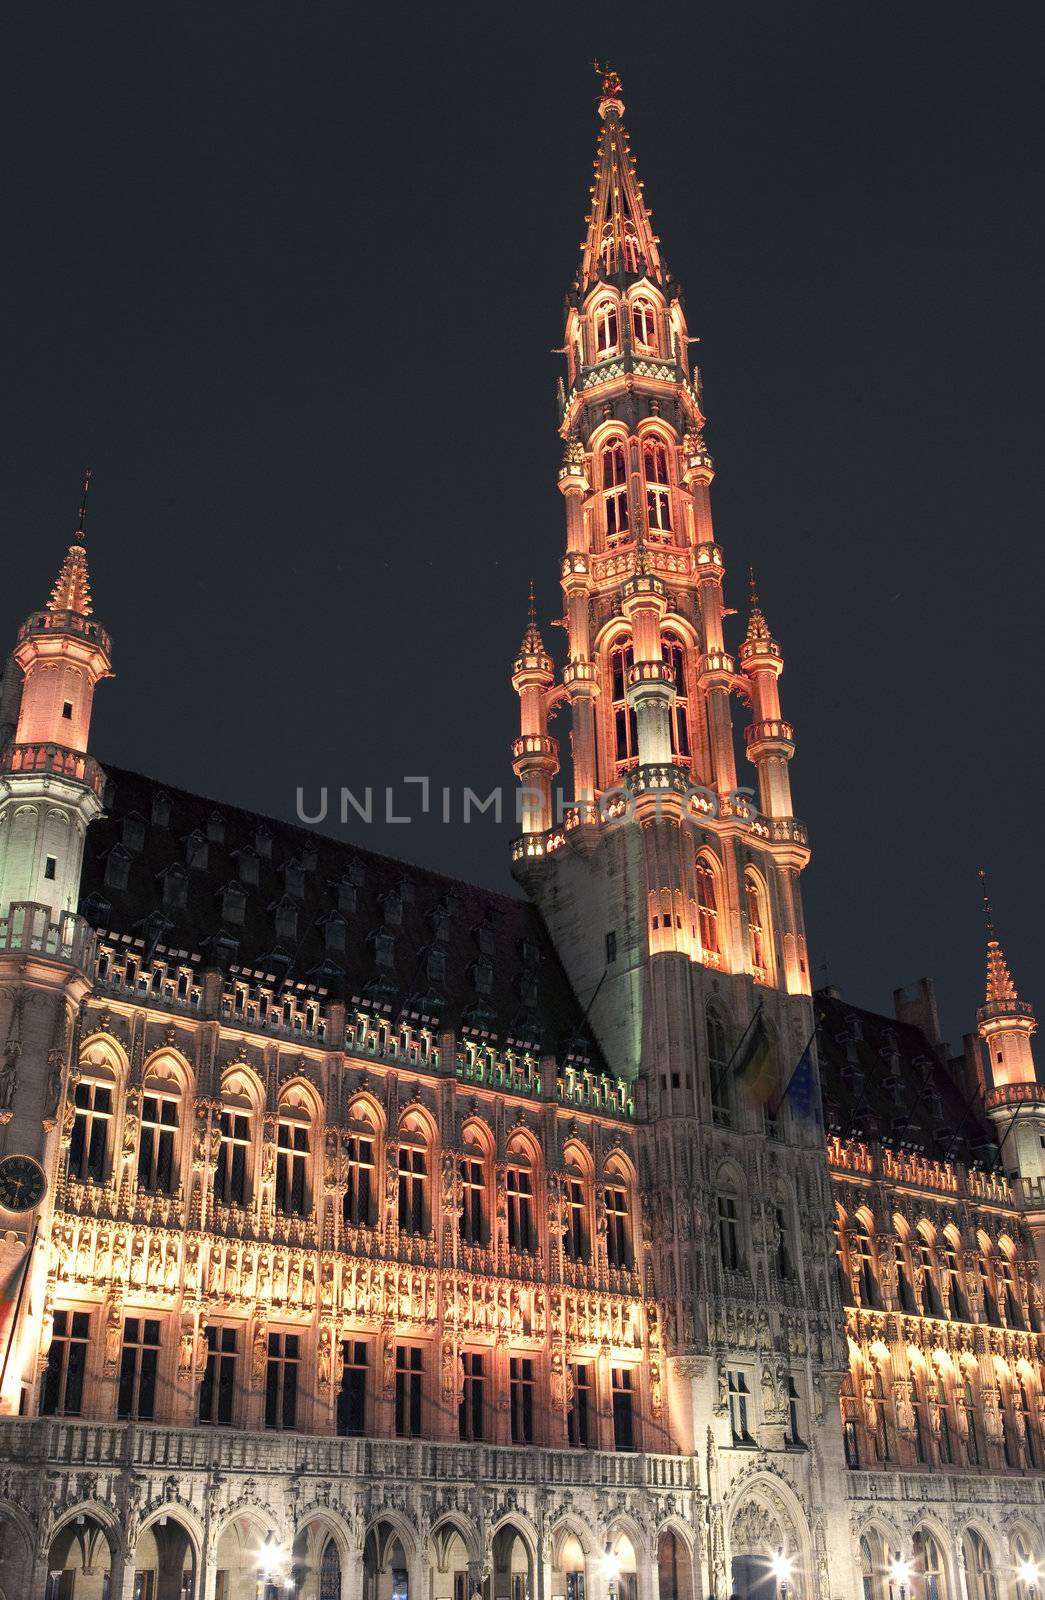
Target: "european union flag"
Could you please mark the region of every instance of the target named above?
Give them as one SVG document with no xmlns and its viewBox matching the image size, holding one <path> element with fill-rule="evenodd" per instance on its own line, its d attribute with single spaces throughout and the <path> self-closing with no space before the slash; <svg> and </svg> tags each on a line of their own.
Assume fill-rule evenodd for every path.
<svg viewBox="0 0 1045 1600">
<path fill-rule="evenodd" d="M 790 1099 L 793 1110 L 800 1118 L 814 1118 L 816 1114 L 816 1090 L 812 1056 L 812 1043 L 806 1046 L 794 1070 L 785 1096 Z"/>
</svg>

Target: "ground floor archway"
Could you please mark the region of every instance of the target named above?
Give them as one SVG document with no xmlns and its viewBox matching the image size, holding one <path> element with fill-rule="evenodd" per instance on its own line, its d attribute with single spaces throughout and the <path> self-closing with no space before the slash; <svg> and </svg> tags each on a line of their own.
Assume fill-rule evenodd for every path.
<svg viewBox="0 0 1045 1600">
<path fill-rule="evenodd" d="M 109 1600 L 112 1571 L 112 1551 L 109 1532 L 97 1517 L 83 1511 L 67 1522 L 53 1535 L 48 1551 L 45 1600 Z"/>
</svg>

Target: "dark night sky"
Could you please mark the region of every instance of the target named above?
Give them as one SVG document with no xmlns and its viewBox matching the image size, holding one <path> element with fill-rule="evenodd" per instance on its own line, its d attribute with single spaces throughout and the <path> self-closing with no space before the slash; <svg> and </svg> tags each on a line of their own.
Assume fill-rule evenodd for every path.
<svg viewBox="0 0 1045 1600">
<path fill-rule="evenodd" d="M 1022 990 L 1045 1010 L 1037 909 L 1044 901 L 1039 625 L 1043 571 L 1042 27 L 1039 4 L 740 5 L 503 7 L 38 4 L 3 6 L 3 506 L 5 553 L 0 639 L 46 596 L 75 515 L 82 466 L 95 469 L 89 532 L 97 613 L 115 635 L 117 679 L 99 692 L 93 746 L 100 757 L 262 812 L 292 816 L 296 786 L 381 786 L 411 772 L 486 792 L 508 772 L 517 709 L 508 679 L 533 571 L 545 620 L 555 614 L 562 534 L 554 403 L 562 296 L 574 270 L 596 133 L 592 55 L 607 55 L 622 73 L 634 151 L 700 347 L 730 603 L 743 606 L 749 560 L 786 657 L 784 709 L 800 730 L 793 785 L 816 849 L 805 887 L 814 959 L 854 1001 L 888 1009 L 893 985 L 934 973 L 952 1039 L 968 1026 L 983 983 L 976 866 L 991 869 L 1000 928 Z M 504 888 L 510 826 L 355 828 L 368 845 Z"/>
</svg>

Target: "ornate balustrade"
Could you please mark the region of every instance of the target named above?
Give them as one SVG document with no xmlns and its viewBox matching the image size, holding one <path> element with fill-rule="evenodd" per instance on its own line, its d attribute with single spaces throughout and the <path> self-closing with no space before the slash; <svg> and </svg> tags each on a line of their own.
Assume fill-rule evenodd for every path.
<svg viewBox="0 0 1045 1600">
<path fill-rule="evenodd" d="M 50 743 L 9 744 L 0 759 L 0 772 L 42 774 L 69 779 L 86 784 L 101 798 L 106 779 L 102 769 L 94 758 L 73 749 Z"/>
<path fill-rule="evenodd" d="M 0 952 L 39 954 L 68 964 L 86 972 L 94 965 L 94 933 L 85 919 L 70 912 L 63 913 L 57 922 L 52 921 L 51 907 L 31 902 L 12 902 L 7 916 L 0 919 Z"/>
<path fill-rule="evenodd" d="M 540 1486 L 547 1484 L 612 1487 L 652 1487 L 691 1490 L 697 1488 L 696 1465 L 692 1457 L 437 1442 L 336 1437 L 209 1428 L 175 1428 L 139 1423 L 98 1422 L 48 1418 L 0 1418 L 0 1459 L 43 1469 L 235 1472 L 368 1480 L 488 1482 Z"/>
</svg>

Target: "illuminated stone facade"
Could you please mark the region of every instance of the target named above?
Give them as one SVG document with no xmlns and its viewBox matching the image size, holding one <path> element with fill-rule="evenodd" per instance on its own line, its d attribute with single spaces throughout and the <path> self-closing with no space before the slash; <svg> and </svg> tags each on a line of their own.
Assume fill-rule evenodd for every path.
<svg viewBox="0 0 1045 1600">
<path fill-rule="evenodd" d="M 1045 1128 L 1030 1050 L 1033 1016 L 1017 997 L 993 934 L 986 1008 L 988 1104 L 1012 1178 L 969 1166 L 980 1128 L 930 1038 L 823 997 L 818 1047 L 798 884 L 809 850 L 788 789 L 794 734 L 778 702 L 783 658 L 755 595 L 736 658 L 725 646 L 724 557 L 713 536 L 701 396 L 679 290 L 663 263 L 627 144 L 619 83 L 606 76 L 587 241 L 567 307 L 562 411 L 567 665 L 557 674 L 532 612 L 513 672 L 522 714 L 512 757 L 524 800 L 513 865 L 527 898 L 501 896 L 96 764 L 87 752 L 92 690 L 110 670 L 111 642 L 93 617 L 81 525 L 47 607 L 25 623 L 0 701 L 0 1124 L 4 1150 L 38 1158 L 50 1181 L 37 1219 L 8 1212 L 0 1262 L 6 1279 L 36 1237 L 0 1388 L 0 1597 L 58 1600 L 417 1600 L 762 1600 L 775 1582 L 803 1600 L 885 1600 L 892 1555 L 910 1560 L 916 1600 L 991 1600 L 1015 1590 L 1014 1564 L 1043 1556 L 1040 1300 L 1035 1242 Z M 750 1030 L 764 1030 L 776 1088 L 768 1107 L 739 1094 L 731 1064 Z M 572 804 L 556 815 L 554 714 L 571 717 Z M 805 1107 L 778 1091 L 807 1048 L 820 1057 L 827 1145 L 814 1070 Z M 965 1119 L 970 1135 L 938 1160 L 903 1149 Z M 758 793 L 737 786 L 733 702 L 750 708 L 744 741 Z"/>
</svg>

